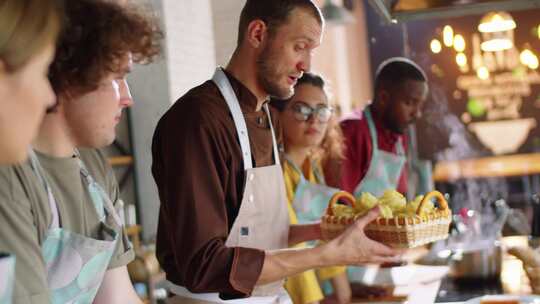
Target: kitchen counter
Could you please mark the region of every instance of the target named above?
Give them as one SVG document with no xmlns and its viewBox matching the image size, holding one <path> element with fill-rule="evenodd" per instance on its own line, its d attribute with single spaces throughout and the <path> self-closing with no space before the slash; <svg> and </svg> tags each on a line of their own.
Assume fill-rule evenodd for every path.
<svg viewBox="0 0 540 304">
<path fill-rule="evenodd" d="M 445 161 L 437 163 L 434 169 L 433 178 L 435 182 L 447 182 L 462 179 L 496 177 L 505 177 L 522 176 L 540 174 L 540 153 L 533 153 L 531 154 L 525 154 L 509 155 L 471 159 L 455 161 Z"/>
<path fill-rule="evenodd" d="M 529 281 L 523 268 L 522 262 L 513 256 L 505 252 L 503 256 L 503 261 L 501 277 L 489 280 L 455 280 L 449 277 L 445 277 L 441 282 L 435 303 L 462 303 L 470 299 L 486 295 L 508 294 L 517 295 L 522 295 L 531 294 L 531 290 L 529 285 Z M 524 246 L 528 245 L 528 241 L 527 237 L 518 236 L 514 237 L 507 237 L 503 238 L 503 243 L 506 247 L 519 246 Z"/>
</svg>

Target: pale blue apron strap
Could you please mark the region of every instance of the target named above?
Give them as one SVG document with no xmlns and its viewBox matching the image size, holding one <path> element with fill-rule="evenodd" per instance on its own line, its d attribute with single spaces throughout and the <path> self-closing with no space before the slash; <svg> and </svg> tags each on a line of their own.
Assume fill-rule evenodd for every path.
<svg viewBox="0 0 540 304">
<path fill-rule="evenodd" d="M 30 163 L 33 170 L 36 175 L 40 181 L 43 185 L 47 193 L 48 200 L 49 206 L 51 211 L 52 219 L 49 229 L 54 229 L 60 227 L 60 220 L 59 213 L 56 200 L 53 194 L 52 189 L 43 174 L 44 170 L 39 162 L 39 160 L 34 150 L 30 148 L 29 153 Z"/>
<path fill-rule="evenodd" d="M 311 166 L 312 169 L 315 176 L 318 181 L 319 185 L 320 184 L 326 185 L 325 177 L 324 176 L 320 171 L 318 167 L 319 166 L 316 166 L 314 161 L 312 161 Z"/>
<path fill-rule="evenodd" d="M 288 164 L 291 165 L 294 170 L 299 174 L 300 178 L 305 180 L 305 178 L 302 171 L 300 169 L 289 157 L 289 156 L 285 154 L 284 157 Z"/>
<path fill-rule="evenodd" d="M 244 170 L 253 169 L 252 155 L 249 140 L 249 136 L 245 120 L 243 115 L 237 98 L 231 85 L 222 69 L 218 67 L 215 72 L 212 81 L 216 84 L 224 98 L 231 112 L 235 124 L 242 152 L 244 163 Z"/>
<path fill-rule="evenodd" d="M 75 151 L 78 161 L 80 168 L 80 172 L 86 184 L 88 190 L 91 194 L 92 190 L 91 187 L 95 187 L 98 192 L 103 200 L 103 206 L 100 206 L 91 195 L 91 199 L 98 214 L 102 213 L 104 209 L 108 215 L 112 216 L 117 225 L 123 226 L 122 221 L 117 213 L 114 208 L 114 204 L 109 196 L 105 191 L 101 185 L 94 180 L 83 161 L 82 160 L 78 151 Z M 99 208 L 103 208 L 101 211 Z"/>
<path fill-rule="evenodd" d="M 374 123 L 371 111 L 369 107 L 364 111 L 364 113 L 367 119 L 371 138 L 372 138 L 373 151 L 373 155 L 374 154 L 378 153 L 379 148 L 378 145 L 378 140 L 376 131 L 376 127 Z M 404 150 L 404 144 L 401 136 L 398 140 L 396 151 L 397 156 L 398 155 L 405 155 Z"/>
<path fill-rule="evenodd" d="M 316 178 L 318 183 L 321 184 L 326 185 L 326 183 L 324 177 L 315 165 L 315 161 L 311 161 L 311 167 Z M 301 179 L 306 180 L 307 180 L 304 175 L 303 173 L 297 165 L 285 154 L 284 158 L 293 168 L 299 175 Z"/>
<path fill-rule="evenodd" d="M 372 141 L 372 160 L 378 153 L 379 148 L 378 145 L 378 141 L 376 129 L 371 112 L 370 108 L 369 107 L 363 112 L 366 117 L 370 134 Z"/>
<path fill-rule="evenodd" d="M 275 162 L 276 165 L 280 165 L 280 162 L 279 151 L 275 134 L 271 117 L 270 111 L 268 107 L 268 104 L 265 104 L 264 107 L 269 123 L 269 124 L 271 131 L 273 143 L 274 156 Z"/>
<path fill-rule="evenodd" d="M 402 156 L 406 156 L 405 154 L 404 143 L 401 135 L 398 140 L 396 150 L 396 154 Z"/>
</svg>

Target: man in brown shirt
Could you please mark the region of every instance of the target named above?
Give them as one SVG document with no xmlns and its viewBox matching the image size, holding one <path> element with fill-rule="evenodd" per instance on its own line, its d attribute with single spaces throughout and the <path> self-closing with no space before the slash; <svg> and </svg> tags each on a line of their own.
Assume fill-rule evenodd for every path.
<svg viewBox="0 0 540 304">
<path fill-rule="evenodd" d="M 153 173 L 159 192 L 161 203 L 157 240 L 157 256 L 170 281 L 189 290 L 187 297 L 193 299 L 197 293 L 219 293 L 221 299 L 250 297 L 255 287 L 277 281 L 309 269 L 329 266 L 394 261 L 396 252 L 387 247 L 367 239 L 363 232 L 364 226 L 376 217 L 379 211 L 375 210 L 359 221 L 346 233 L 321 247 L 292 251 L 271 251 L 239 246 L 227 246 L 232 228 L 238 219 L 244 198 L 244 192 L 252 176 L 247 174 L 237 127 L 221 90 L 211 81 L 207 81 L 180 98 L 159 122 L 153 138 Z M 264 1 L 248 0 L 241 14 L 238 45 L 224 73 L 236 96 L 246 123 L 254 169 L 274 164 L 271 124 L 263 109 L 270 95 L 285 98 L 292 95 L 294 85 L 303 72 L 309 70 L 312 51 L 321 43 L 324 22 L 319 10 L 311 0 L 286 0 Z M 287 232 L 290 244 L 320 238 L 320 232 L 317 224 L 290 228 Z M 284 200 L 272 202 L 263 213 L 284 206 L 288 203 Z M 289 227 L 281 227 L 276 222 L 275 232 L 265 232 L 270 237 Z M 277 187 L 267 192 L 283 192 L 283 187 Z M 274 120 L 273 125 L 279 128 L 278 122 Z"/>
</svg>

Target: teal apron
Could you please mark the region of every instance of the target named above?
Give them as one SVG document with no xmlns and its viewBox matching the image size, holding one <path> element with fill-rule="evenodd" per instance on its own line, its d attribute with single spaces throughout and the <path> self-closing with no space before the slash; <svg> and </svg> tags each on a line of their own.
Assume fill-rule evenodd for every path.
<svg viewBox="0 0 540 304">
<path fill-rule="evenodd" d="M 34 152 L 30 154 L 32 168 L 46 189 L 53 218 L 41 248 L 43 258 L 46 265 L 48 285 L 51 293 L 51 303 L 56 304 L 72 303 L 83 304 L 92 303 L 98 291 L 118 241 L 118 234 L 114 228 L 121 228 L 121 221 L 115 209 L 111 200 L 101 186 L 95 182 L 78 155 L 81 176 L 89 192 L 95 208 L 101 220 L 101 235 L 99 239 L 94 239 L 62 228 L 56 201 L 50 187 L 43 174 L 43 170 Z"/>
<path fill-rule="evenodd" d="M 13 289 L 15 278 L 15 257 L 11 255 L 5 254 L 0 254 L 0 304 L 12 304 L 12 299 Z"/>
<path fill-rule="evenodd" d="M 341 190 L 339 189 L 330 187 L 325 185 L 325 181 L 324 177 L 313 163 L 310 165 L 316 178 L 319 183 L 314 183 L 309 181 L 304 177 L 303 173 L 290 159 L 285 156 L 286 161 L 288 162 L 299 175 L 300 178 L 295 191 L 292 206 L 296 213 L 299 224 L 305 224 L 320 221 L 321 217 L 325 214 L 328 205 L 333 195 Z M 329 295 L 333 293 L 333 288 L 328 280 L 321 283 L 321 288 L 324 294 Z M 315 245 L 317 241 L 311 241 L 307 244 Z"/>
<path fill-rule="evenodd" d="M 367 173 L 359 184 L 355 189 L 354 193 L 355 197 L 360 197 L 362 192 L 369 192 L 378 198 L 388 189 L 396 189 L 404 167 L 406 162 L 406 157 L 401 139 L 398 140 L 397 147 L 397 154 L 384 151 L 379 149 L 378 144 L 378 140 L 376 128 L 369 107 L 363 112 L 367 120 L 371 138 L 372 140 L 372 155 L 369 167 Z"/>
<path fill-rule="evenodd" d="M 330 200 L 334 194 L 341 190 L 326 186 L 323 175 L 319 172 L 313 164 L 311 166 L 319 183 L 313 183 L 307 180 L 300 169 L 289 159 L 285 157 L 287 161 L 299 175 L 300 179 L 296 187 L 292 205 L 298 218 L 298 223 L 301 224 L 311 223 L 319 221 L 325 212 Z"/>
<path fill-rule="evenodd" d="M 401 139 L 397 142 L 397 154 L 387 152 L 379 149 L 376 129 L 369 106 L 364 112 L 369 128 L 372 141 L 372 155 L 368 171 L 362 180 L 356 188 L 354 192 L 355 197 L 359 198 L 362 192 L 369 192 L 375 196 L 380 198 L 386 189 L 396 189 L 404 167 L 406 162 L 406 157 Z M 347 267 L 348 277 L 351 282 L 361 282 L 365 271 L 364 267 Z"/>
</svg>

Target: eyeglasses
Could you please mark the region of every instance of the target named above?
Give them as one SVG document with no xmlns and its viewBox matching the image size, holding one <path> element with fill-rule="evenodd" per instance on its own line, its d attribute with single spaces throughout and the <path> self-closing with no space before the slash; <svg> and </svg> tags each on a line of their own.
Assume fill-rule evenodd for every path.
<svg viewBox="0 0 540 304">
<path fill-rule="evenodd" d="M 334 109 L 331 107 L 324 105 L 319 105 L 314 108 L 302 102 L 298 102 L 292 105 L 291 109 L 294 115 L 295 119 L 301 122 L 308 121 L 314 114 L 318 121 L 322 123 L 325 123 L 329 121 L 333 113 Z"/>
</svg>

